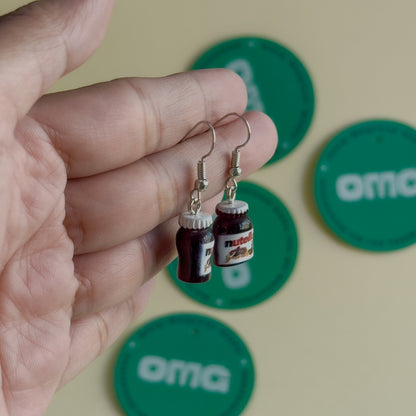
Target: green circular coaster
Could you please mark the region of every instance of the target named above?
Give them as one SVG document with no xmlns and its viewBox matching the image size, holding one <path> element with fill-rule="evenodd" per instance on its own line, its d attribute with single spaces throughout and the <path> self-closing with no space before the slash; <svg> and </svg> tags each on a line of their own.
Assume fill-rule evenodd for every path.
<svg viewBox="0 0 416 416">
<path fill-rule="evenodd" d="M 290 51 L 281 45 L 270 40 L 254 37 L 246 37 L 232 39 L 216 45 L 204 53 L 193 65 L 192 69 L 215 68 L 228 68 L 239 74 L 246 84 L 248 96 L 248 111 L 254 110 L 264 112 L 270 116 L 276 125 L 279 135 L 279 146 L 269 163 L 275 162 L 290 153 L 304 137 L 311 123 L 314 110 L 314 93 L 310 76 L 301 61 Z"/>
<path fill-rule="evenodd" d="M 276 293 L 288 279 L 292 272 L 296 261 L 298 245 L 296 229 L 290 214 L 284 205 L 276 196 L 260 186 L 245 181 L 238 184 L 237 199 L 245 201 L 249 204 L 249 216 L 253 223 L 254 229 L 254 257 L 249 261 L 235 266 L 223 268 L 213 267 L 210 281 L 202 284 L 191 284 L 180 281 L 176 278 L 177 259 L 168 266 L 168 270 L 174 281 L 183 292 L 195 300 L 212 307 L 226 309 L 233 309 L 249 307 L 264 301 Z"/>
<path fill-rule="evenodd" d="M 233 416 L 240 415 L 250 399 L 254 385 L 254 365 L 247 347 L 236 333 L 224 324 L 206 316 L 191 314 L 173 314 L 156 319 L 138 329 L 127 341 L 120 352 L 115 368 L 114 380 L 116 394 L 123 409 L 127 415 L 156 416 L 176 415 L 187 416 Z"/>
<path fill-rule="evenodd" d="M 416 131 L 409 126 L 390 120 L 370 120 L 352 126 L 341 132 L 327 145 L 320 158 L 316 167 L 314 189 L 317 206 L 324 220 L 334 233 L 349 244 L 364 249 L 376 251 L 385 251 L 399 249 L 416 242 Z"/>
</svg>

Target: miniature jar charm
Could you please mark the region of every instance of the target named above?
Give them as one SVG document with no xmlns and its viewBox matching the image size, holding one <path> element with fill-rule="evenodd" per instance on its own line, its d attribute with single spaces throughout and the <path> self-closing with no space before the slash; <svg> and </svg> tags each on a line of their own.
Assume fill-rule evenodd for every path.
<svg viewBox="0 0 416 416">
<path fill-rule="evenodd" d="M 216 210 L 217 217 L 214 222 L 213 229 L 216 242 L 214 257 L 214 265 L 222 267 L 231 266 L 242 263 L 252 258 L 254 254 L 253 243 L 253 226 L 251 221 L 247 215 L 248 211 L 248 204 L 243 201 L 234 200 L 232 201 L 223 201 L 217 205 Z"/>
<path fill-rule="evenodd" d="M 197 178 L 192 189 L 188 206 L 188 210 L 180 215 L 179 220 L 180 227 L 176 236 L 176 243 L 178 254 L 178 263 L 177 276 L 179 280 L 190 283 L 202 283 L 208 281 L 211 276 L 211 257 L 214 246 L 214 236 L 211 229 L 212 221 L 212 217 L 209 213 L 201 212 L 201 206 L 202 202 L 201 195 L 208 187 L 208 181 L 206 175 L 206 167 L 205 160 L 212 152 L 214 148 L 216 140 L 215 130 L 211 123 L 205 120 L 196 124 L 185 136 L 182 140 L 186 139 L 200 124 L 206 124 L 211 131 L 212 141 L 210 151 L 199 160 L 197 167 Z"/>
<path fill-rule="evenodd" d="M 217 216 L 214 222 L 213 229 L 215 239 L 214 262 L 216 266 L 224 267 L 236 265 L 242 263 L 251 259 L 254 255 L 253 242 L 253 225 L 248 216 L 248 203 L 241 201 L 235 199 L 238 186 L 237 179 L 242 173 L 240 165 L 240 149 L 248 143 L 251 137 L 251 129 L 247 119 L 237 113 L 230 113 L 217 121 L 216 125 L 226 118 L 232 116 L 238 117 L 244 122 L 247 129 L 247 137 L 245 141 L 234 149 L 231 155 L 231 162 L 228 177 L 225 186 L 225 200 L 216 205 L 216 211 Z"/>
<path fill-rule="evenodd" d="M 208 213 L 202 212 L 195 214 L 188 212 L 184 212 L 179 218 L 179 222 L 180 228 L 177 233 L 176 242 L 178 253 L 178 265 L 177 276 L 182 281 L 190 283 L 202 283 L 208 281 L 211 276 L 211 257 L 214 245 L 214 236 L 211 230 L 212 218 Z"/>
</svg>

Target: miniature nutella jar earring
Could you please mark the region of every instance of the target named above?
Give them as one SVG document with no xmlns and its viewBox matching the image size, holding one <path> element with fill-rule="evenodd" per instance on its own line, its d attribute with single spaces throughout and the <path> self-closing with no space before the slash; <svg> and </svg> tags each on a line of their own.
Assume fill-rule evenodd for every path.
<svg viewBox="0 0 416 416">
<path fill-rule="evenodd" d="M 197 171 L 198 179 L 195 180 L 195 184 L 190 194 L 190 200 L 188 206 L 188 210 L 180 215 L 179 220 L 180 229 L 178 231 L 176 237 L 176 243 L 178 254 L 178 263 L 177 276 L 182 281 L 190 283 L 202 283 L 208 281 L 211 275 L 211 256 L 213 251 L 214 241 L 214 237 L 210 227 L 212 223 L 212 217 L 209 213 L 201 212 L 201 193 L 207 189 L 208 185 L 208 181 L 206 177 L 206 167 L 205 160 L 212 152 L 214 148 L 216 140 L 215 128 L 207 121 L 201 121 L 194 126 L 184 137 L 182 140 L 186 139 L 192 131 L 202 124 L 206 124 L 211 131 L 212 143 L 209 152 L 200 159 L 197 165 Z"/>
<path fill-rule="evenodd" d="M 229 176 L 225 185 L 225 200 L 216 205 L 216 211 L 217 216 L 214 222 L 213 231 L 215 238 L 214 263 L 217 266 L 226 267 L 236 265 L 244 262 L 252 258 L 254 253 L 253 248 L 253 226 L 251 221 L 247 215 L 249 206 L 246 202 L 235 199 L 238 185 L 236 178 L 241 177 L 240 158 L 240 149 L 248 143 L 251 137 L 251 129 L 247 120 L 242 116 L 236 113 L 229 113 L 217 121 L 215 125 L 219 123 L 226 118 L 232 116 L 238 117 L 245 123 L 247 130 L 247 137 L 246 141 L 234 149 L 231 156 L 231 166 L 229 170 Z"/>
</svg>

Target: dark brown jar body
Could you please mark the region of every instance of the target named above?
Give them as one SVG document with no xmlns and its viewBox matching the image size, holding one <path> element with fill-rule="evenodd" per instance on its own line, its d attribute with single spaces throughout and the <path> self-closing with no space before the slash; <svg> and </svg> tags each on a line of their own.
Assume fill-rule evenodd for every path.
<svg viewBox="0 0 416 416">
<path fill-rule="evenodd" d="M 208 281 L 211 276 L 211 259 L 214 243 L 214 236 L 210 228 L 198 229 L 189 229 L 181 227 L 178 231 L 176 237 L 176 244 L 178 252 L 178 263 L 177 276 L 182 281 L 190 283 L 202 283 Z"/>
<path fill-rule="evenodd" d="M 253 225 L 247 214 L 248 208 L 241 213 L 231 213 L 225 212 L 224 203 L 220 203 L 217 207 L 216 211 L 217 215 L 213 225 L 213 231 L 215 238 L 214 263 L 216 266 L 227 267 L 242 263 L 252 258 L 254 253 L 253 248 Z M 233 209 L 227 209 L 229 212 Z"/>
</svg>

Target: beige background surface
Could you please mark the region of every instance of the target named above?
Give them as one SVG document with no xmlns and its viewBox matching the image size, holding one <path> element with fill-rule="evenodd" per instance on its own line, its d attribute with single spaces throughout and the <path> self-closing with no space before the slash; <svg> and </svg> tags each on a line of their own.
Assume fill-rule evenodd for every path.
<svg viewBox="0 0 416 416">
<path fill-rule="evenodd" d="M 415 14 L 416 2 L 409 0 L 349 0 L 307 0 L 203 1 L 193 0 L 159 1 L 119 0 L 106 39 L 94 57 L 85 65 L 59 82 L 56 89 L 66 89 L 123 76 L 159 76 L 187 69 L 194 58 L 212 44 L 225 38 L 250 34 L 272 38 L 293 50 L 306 65 L 312 77 L 316 93 L 316 110 L 314 120 L 306 138 L 289 157 L 256 173 L 251 179 L 275 192 L 289 208 L 298 228 L 300 243 L 298 262 L 289 282 L 273 297 L 259 306 L 241 311 L 219 311 L 202 306 L 187 298 L 170 283 L 165 273 L 160 273 L 157 286 L 147 311 L 131 329 L 156 316 L 177 311 L 194 311 L 210 315 L 227 323 L 240 333 L 252 351 L 256 363 L 257 379 L 255 391 L 244 415 L 326 416 L 415 415 L 416 357 L 415 246 L 390 254 L 373 254 L 353 249 L 334 238 L 321 223 L 311 198 L 311 176 L 314 164 L 321 148 L 335 132 L 348 124 L 372 117 L 388 117 L 416 126 L 415 100 L 416 96 Z M 121 414 L 112 392 L 112 370 L 117 353 L 130 330 L 120 341 L 57 395 L 46 416 L 89 415 L 116 416 Z M 1 0 L 0 12 L 8 11 L 26 1 Z"/>
</svg>

